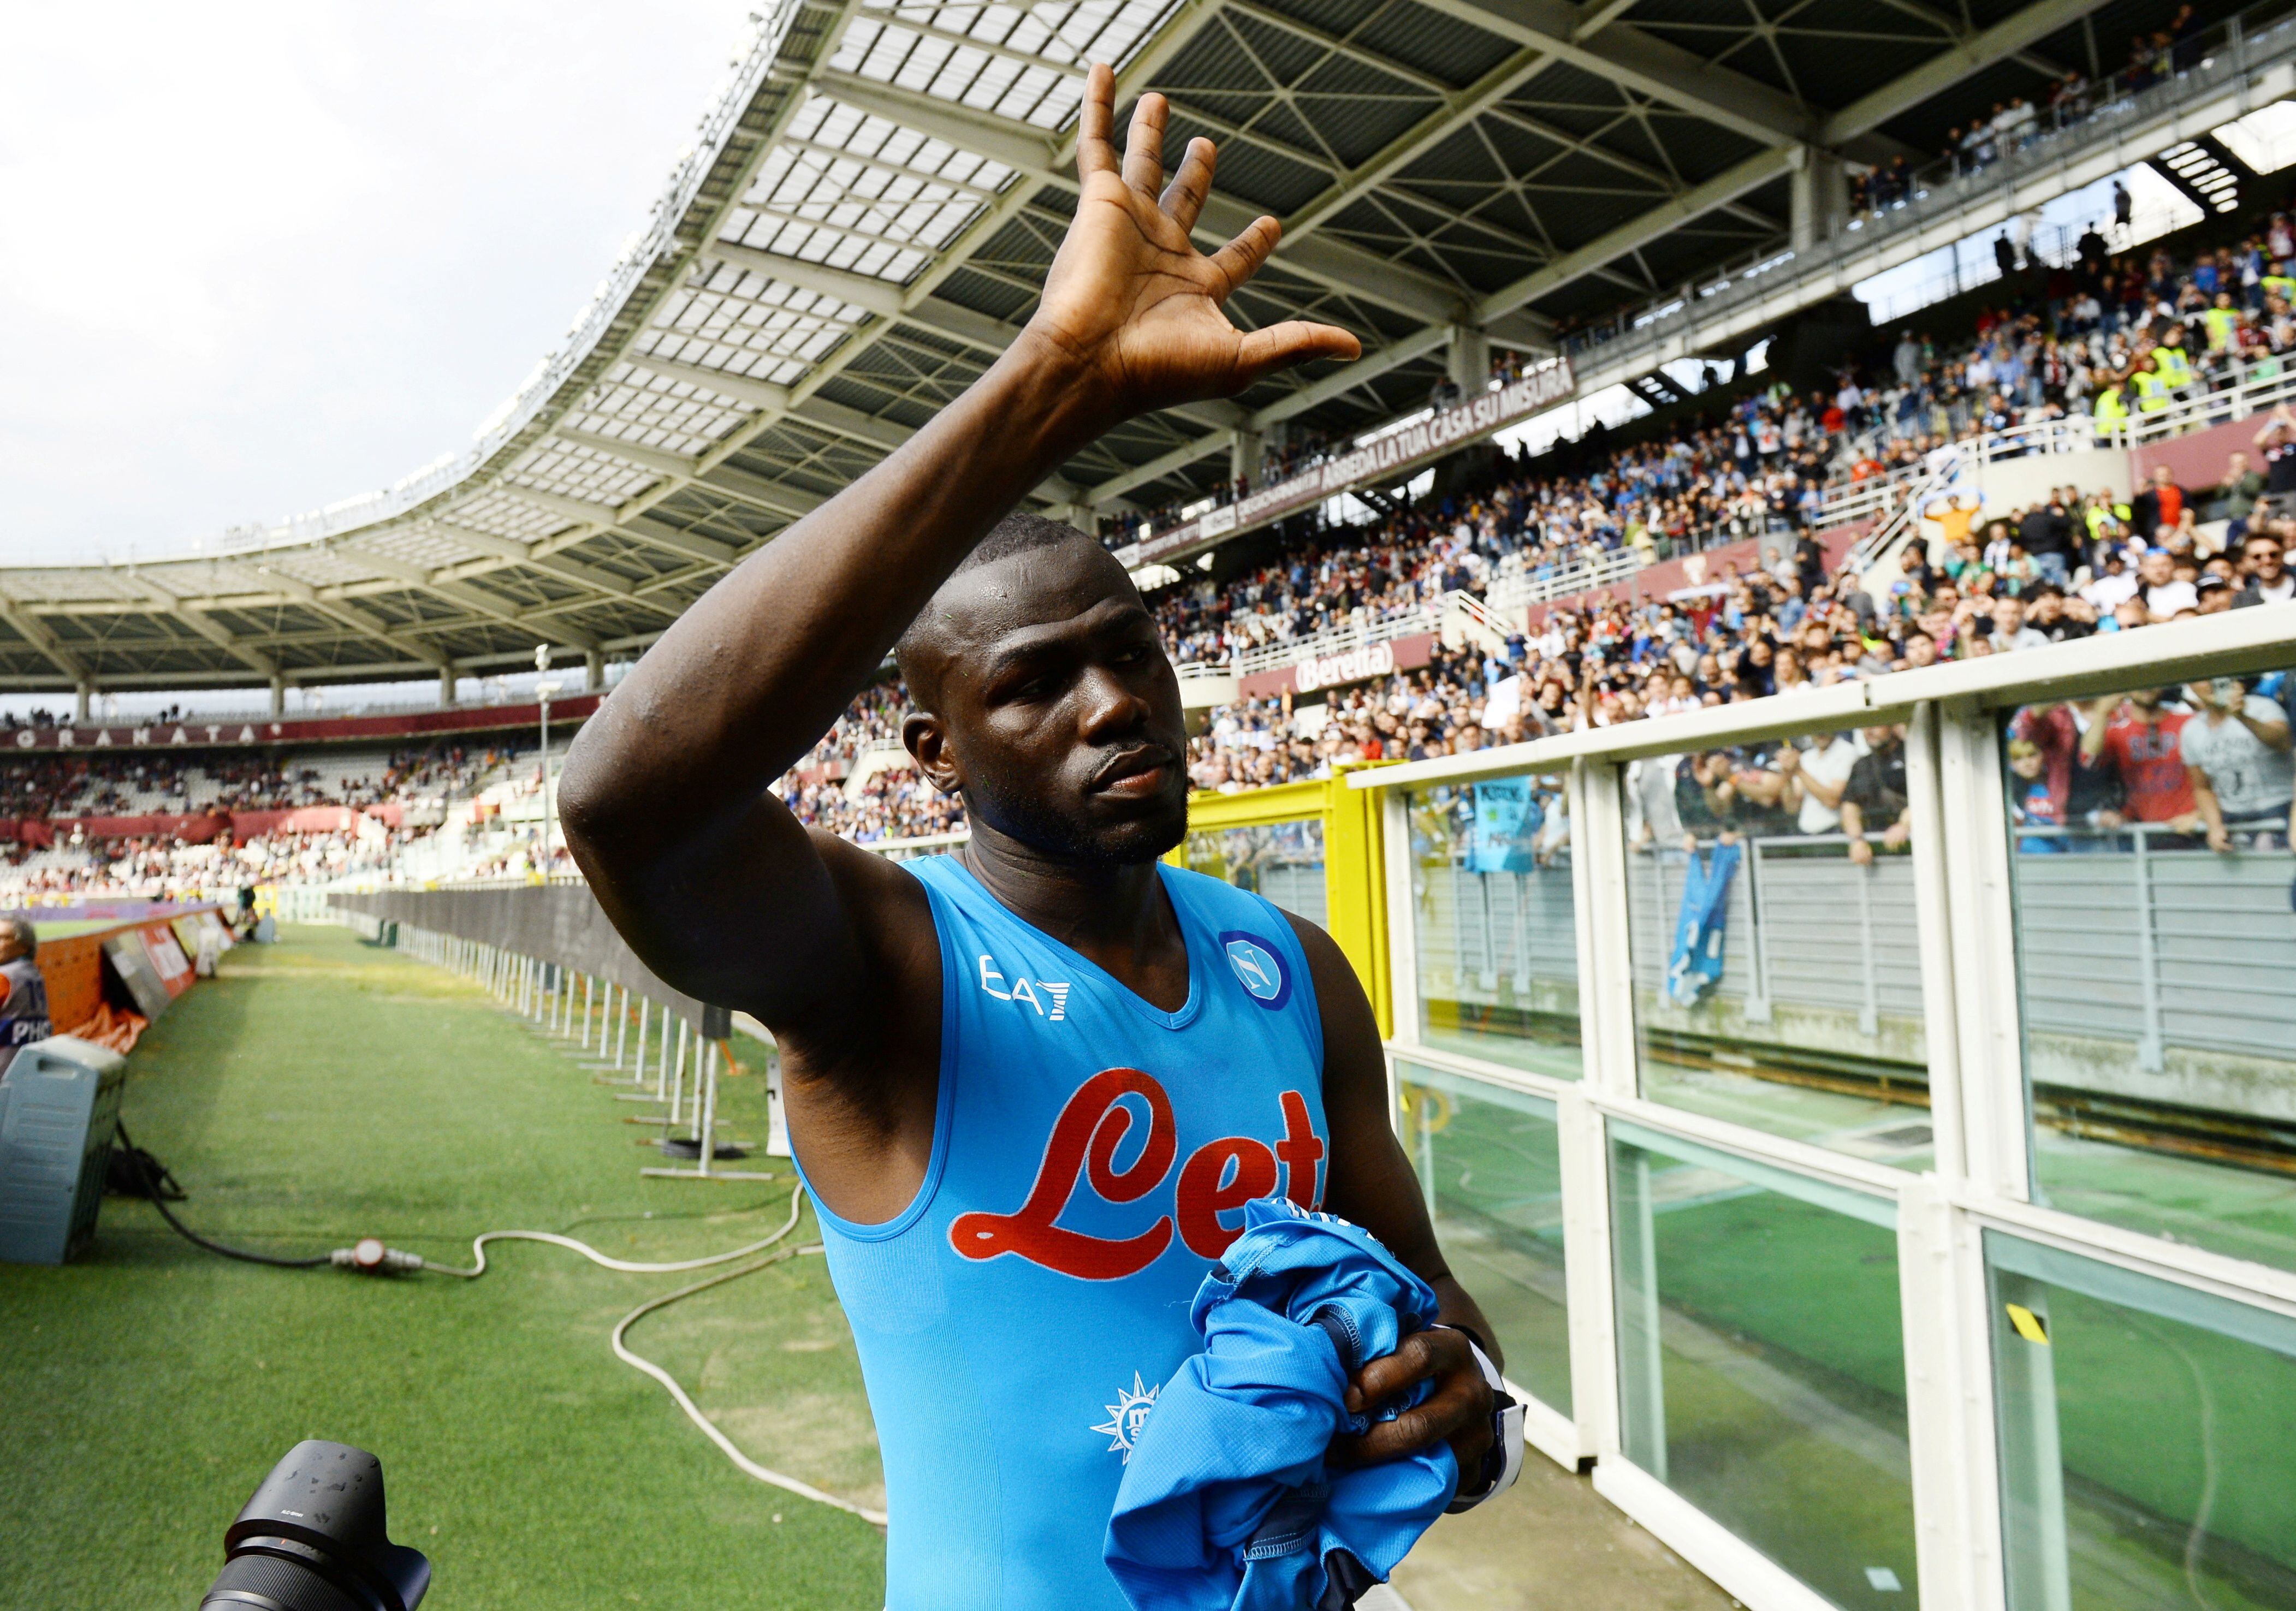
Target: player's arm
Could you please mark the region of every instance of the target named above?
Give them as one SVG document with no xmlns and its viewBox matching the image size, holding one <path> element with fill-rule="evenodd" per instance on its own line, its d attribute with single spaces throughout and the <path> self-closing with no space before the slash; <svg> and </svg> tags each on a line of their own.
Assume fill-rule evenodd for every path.
<svg viewBox="0 0 2296 1611">
<path fill-rule="evenodd" d="M 1436 1389 L 1423 1402 L 1353 1441 L 1348 1453 L 1362 1460 L 1385 1460 L 1448 1441 L 1464 1473 L 1477 1472 L 1491 1440 L 1492 1397 L 1461 1331 L 1447 1328 L 1464 1327 L 1480 1341 L 1496 1365 L 1504 1365 L 1498 1342 L 1479 1305 L 1452 1275 L 1435 1238 L 1421 1188 L 1390 1119 L 1388 1084 L 1376 1018 L 1350 964 L 1324 928 L 1286 912 L 1306 953 L 1320 1010 L 1324 1042 L 1324 1103 L 1330 1141 L 1323 1207 L 1366 1229 L 1435 1290 L 1439 1302 L 1439 1326 L 1406 1337 L 1393 1354 L 1366 1363 L 1357 1371 L 1349 1397 L 1351 1409 L 1381 1402 L 1423 1379 L 1434 1378 Z"/>
<path fill-rule="evenodd" d="M 1234 394 L 1275 369 L 1316 357 L 1354 357 L 1360 345 L 1344 331 L 1295 322 L 1240 332 L 1220 307 L 1273 250 L 1279 225 L 1262 217 L 1216 254 L 1198 253 L 1189 235 L 1211 187 L 1213 146 L 1198 139 L 1161 194 L 1164 100 L 1141 97 L 1120 165 L 1112 140 L 1113 74 L 1094 67 L 1079 113 L 1078 208 L 1031 320 L 988 373 L 887 459 L 734 569 L 672 625 L 583 732 L 569 756 L 561 797 L 570 843 L 605 910 L 641 956 L 666 980 L 709 1002 L 749 1009 L 775 1026 L 845 1023 L 887 963 L 857 930 L 877 903 L 901 901 L 907 880 L 827 835 L 808 835 L 767 791 L 873 677 L 897 638 L 980 538 L 1058 464 L 1122 420 L 1179 402 Z"/>
</svg>

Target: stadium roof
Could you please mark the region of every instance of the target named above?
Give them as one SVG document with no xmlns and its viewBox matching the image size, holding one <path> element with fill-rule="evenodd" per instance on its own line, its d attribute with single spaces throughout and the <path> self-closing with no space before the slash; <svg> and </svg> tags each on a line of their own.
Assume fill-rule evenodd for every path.
<svg viewBox="0 0 2296 1611">
<path fill-rule="evenodd" d="M 1024 320 L 1073 206 L 1073 116 L 1088 62 L 1117 62 L 1120 108 L 1150 87 L 1171 98 L 1173 141 L 1203 133 L 1223 148 L 1205 235 L 1224 237 L 1264 210 L 1286 225 L 1275 260 L 1230 307 L 1248 324 L 1306 314 L 1357 330 L 1367 351 L 1358 364 L 1270 379 L 1237 400 L 1173 410 L 1113 432 L 1037 491 L 1045 506 L 1107 511 L 1185 497 L 1229 470 L 1231 452 L 1292 421 L 1336 438 L 1423 404 L 1455 350 L 1479 362 L 1486 342 L 1546 351 L 1556 319 L 1646 297 L 1722 257 L 1787 236 L 1797 175 L 1835 156 L 1863 163 L 1933 151 L 1944 124 L 2073 65 L 2095 70 L 2097 43 L 2162 24 L 2165 5 L 2127 0 L 777 0 L 649 219 L 578 324 L 474 445 L 386 489 L 270 528 L 234 532 L 179 558 L 133 564 L 0 568 L 0 689 L 339 682 L 518 664 L 541 642 L 600 657 L 639 650 L 726 568 L 863 472 L 980 373 Z"/>
</svg>

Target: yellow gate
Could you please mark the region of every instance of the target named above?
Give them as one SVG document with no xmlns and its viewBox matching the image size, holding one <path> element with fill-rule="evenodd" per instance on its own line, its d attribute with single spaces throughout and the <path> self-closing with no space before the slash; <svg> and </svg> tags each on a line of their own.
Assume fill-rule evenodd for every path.
<svg viewBox="0 0 2296 1611">
<path fill-rule="evenodd" d="M 1198 792 L 1190 800 L 1188 838 L 1165 859 L 1259 893 L 1275 904 L 1324 926 L 1349 961 L 1370 997 L 1382 1035 L 1394 1033 L 1388 970 L 1386 904 L 1378 793 L 1348 789 L 1344 775 L 1225 794 Z"/>
</svg>

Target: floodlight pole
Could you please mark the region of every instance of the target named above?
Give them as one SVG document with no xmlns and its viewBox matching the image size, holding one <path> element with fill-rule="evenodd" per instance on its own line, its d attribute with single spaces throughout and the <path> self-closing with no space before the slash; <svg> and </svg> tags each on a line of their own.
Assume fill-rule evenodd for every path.
<svg viewBox="0 0 2296 1611">
<path fill-rule="evenodd" d="M 538 698 L 542 775 L 545 806 L 541 850 L 541 872 L 546 883 L 553 864 L 556 820 L 552 773 L 549 732 L 551 698 L 561 690 L 555 682 L 545 680 L 536 684 Z M 537 663 L 546 667 L 547 648 L 537 650 Z"/>
</svg>

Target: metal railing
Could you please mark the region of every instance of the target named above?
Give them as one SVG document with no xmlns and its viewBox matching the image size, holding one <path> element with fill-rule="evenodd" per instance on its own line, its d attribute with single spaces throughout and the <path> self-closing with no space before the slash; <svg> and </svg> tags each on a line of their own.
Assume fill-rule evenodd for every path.
<svg viewBox="0 0 2296 1611">
<path fill-rule="evenodd" d="M 2025 1018 L 2043 1073 L 2079 1063 L 2082 1045 L 2112 1042 L 2131 1047 L 2138 1073 L 2161 1075 L 2170 1050 L 2289 1062 L 2288 1025 L 2296 1019 L 2296 937 L 2284 920 L 2291 855 L 2283 850 L 2219 855 L 2164 825 L 2135 823 L 2112 830 L 2014 825 L 2014 893 Z M 1922 1008 L 1913 861 L 1884 854 L 1863 868 L 1849 861 L 1843 834 L 1751 836 L 1728 897 L 1723 975 L 1699 1009 L 1672 1009 L 1661 992 L 1681 898 L 1683 853 L 1662 846 L 1630 860 L 1626 886 L 1633 973 L 1643 1015 L 1657 1029 L 1692 1027 L 1724 1042 L 1859 1054 L 1884 1062 L 1901 1062 L 1918 1049 Z M 1575 990 L 1578 965 L 1569 879 L 1541 873 L 1475 873 L 1456 854 L 1420 866 L 1417 928 L 1426 995 L 1447 983 L 1465 1003 L 1519 1002 L 1534 988 Z M 2252 957 L 2254 979 L 2230 979 L 2226 961 L 2235 952 Z"/>
<path fill-rule="evenodd" d="M 1222 675 L 1242 675 L 1287 667 L 1312 658 L 1320 658 L 1439 629 L 1445 605 L 1439 603 L 1413 605 L 1369 620 L 1351 620 L 1303 635 L 1286 638 L 1229 652 L 1226 660 L 1194 663 L 1216 666 Z"/>
<path fill-rule="evenodd" d="M 1631 547 L 1604 551 L 1595 557 L 1543 574 L 1521 572 L 1504 573 L 1487 589 L 1486 599 L 1491 610 L 1508 610 L 1571 596 L 1633 578 L 1650 561 L 1643 551 Z"/>
<path fill-rule="evenodd" d="M 2029 1018 L 2036 1029 L 2089 1039 L 2134 1041 L 2136 1069 L 2151 1075 L 2164 1072 L 2170 1045 L 2290 1059 L 2288 1026 L 2296 1020 L 2296 985 L 2286 983 L 2296 948 L 2283 907 L 2292 859 L 2285 850 L 2225 855 L 2205 850 L 2198 836 L 2164 824 L 2132 822 L 2111 830 L 2022 824 L 2013 827 L 2015 904 Z M 2264 991 L 2265 1002 L 2243 1010 L 2236 997 L 2258 992 L 2239 988 L 2224 964 L 2245 950 L 2280 986 Z M 2093 985 L 2112 980 L 2128 994 L 2053 990 L 2048 987 L 2068 961 Z"/>
</svg>

